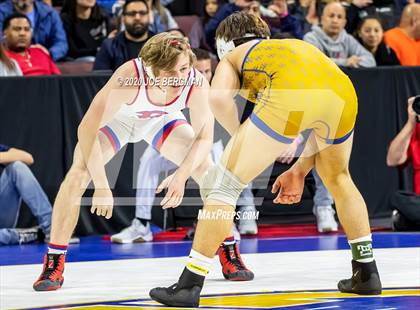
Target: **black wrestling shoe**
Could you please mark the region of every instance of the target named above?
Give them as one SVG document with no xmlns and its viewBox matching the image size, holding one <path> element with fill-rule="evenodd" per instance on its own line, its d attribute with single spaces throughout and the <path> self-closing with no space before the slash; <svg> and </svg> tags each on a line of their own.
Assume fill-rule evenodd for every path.
<svg viewBox="0 0 420 310">
<path fill-rule="evenodd" d="M 367 263 L 362 263 L 352 260 L 352 266 L 353 274 L 350 279 L 344 279 L 338 282 L 338 288 L 340 292 L 347 293 L 352 293 L 362 295 L 377 295 L 381 294 L 382 287 L 379 275 L 375 261 Z"/>
<path fill-rule="evenodd" d="M 148 293 L 152 299 L 158 302 L 167 306 L 180 307 L 188 307 L 195 308 L 199 307 L 200 293 L 202 289 L 200 286 L 195 286 L 188 288 L 179 288 L 177 283 L 167 288 L 163 287 L 154 288 Z"/>
<path fill-rule="evenodd" d="M 168 306 L 179 307 L 189 307 L 194 308 L 199 307 L 200 295 L 204 282 L 205 277 L 196 274 L 190 271 L 186 268 L 184 268 L 183 272 L 177 283 L 169 287 L 160 287 L 152 289 L 149 293 L 149 296 L 154 300 L 160 303 Z"/>
</svg>

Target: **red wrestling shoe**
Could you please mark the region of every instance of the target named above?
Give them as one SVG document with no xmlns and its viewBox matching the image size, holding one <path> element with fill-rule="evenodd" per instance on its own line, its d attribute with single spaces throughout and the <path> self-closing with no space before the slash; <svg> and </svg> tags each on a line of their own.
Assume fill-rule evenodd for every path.
<svg viewBox="0 0 420 310">
<path fill-rule="evenodd" d="M 222 272 L 225 279 L 232 281 L 248 281 L 253 280 L 254 276 L 253 272 L 248 269 L 242 261 L 237 243 L 229 245 L 222 244 L 218 250 L 218 254 L 220 262 L 222 266 Z"/>
<path fill-rule="evenodd" d="M 63 274 L 64 270 L 65 254 L 46 254 L 44 257 L 44 261 L 43 270 L 39 278 L 33 285 L 34 290 L 39 291 L 50 291 L 60 289 L 64 281 Z"/>
</svg>

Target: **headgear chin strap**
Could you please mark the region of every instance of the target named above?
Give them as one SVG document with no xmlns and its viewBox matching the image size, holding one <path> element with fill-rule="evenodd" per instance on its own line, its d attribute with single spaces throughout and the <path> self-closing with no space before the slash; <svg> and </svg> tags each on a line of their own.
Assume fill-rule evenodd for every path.
<svg viewBox="0 0 420 310">
<path fill-rule="evenodd" d="M 227 41 L 225 39 L 221 38 L 217 38 L 216 41 L 217 53 L 220 60 L 224 57 L 230 52 L 234 49 L 241 44 L 245 43 L 242 39 L 248 38 L 251 39 L 256 39 L 261 38 L 254 34 L 248 33 L 246 33 L 243 37 L 239 38 L 237 38 Z M 237 40 L 241 40 L 240 44 L 235 44 L 236 39 Z"/>
</svg>

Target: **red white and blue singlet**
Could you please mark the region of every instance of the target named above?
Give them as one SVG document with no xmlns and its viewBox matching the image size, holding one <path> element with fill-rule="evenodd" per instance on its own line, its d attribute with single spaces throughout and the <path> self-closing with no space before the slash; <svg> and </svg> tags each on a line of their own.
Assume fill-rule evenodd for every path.
<svg viewBox="0 0 420 310">
<path fill-rule="evenodd" d="M 138 87 L 136 96 L 131 102 L 124 104 L 111 121 L 100 130 L 108 139 L 111 143 L 115 152 L 121 149 L 125 144 L 138 142 L 144 140 L 159 151 L 161 147 L 173 129 L 181 125 L 185 125 L 190 126 L 184 115 L 181 111 L 188 106 L 188 101 L 193 90 L 195 80 L 198 72 L 192 67 L 187 81 L 183 87 L 180 94 L 170 102 L 164 105 L 153 102 L 149 96 L 148 92 L 152 81 L 148 78 L 141 58 L 133 59 L 133 63 L 137 73 L 137 82 Z M 162 96 L 162 103 L 167 101 Z"/>
</svg>

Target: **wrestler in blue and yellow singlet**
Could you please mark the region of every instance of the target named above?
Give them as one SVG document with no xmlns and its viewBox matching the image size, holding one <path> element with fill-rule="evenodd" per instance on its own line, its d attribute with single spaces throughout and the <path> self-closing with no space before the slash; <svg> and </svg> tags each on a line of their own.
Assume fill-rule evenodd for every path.
<svg viewBox="0 0 420 310">
<path fill-rule="evenodd" d="M 244 58 L 242 66 L 240 95 L 256 104 L 250 119 L 262 130 L 279 141 L 289 144 L 303 130 L 313 128 L 318 136 L 325 139 L 328 144 L 337 144 L 346 140 L 352 134 L 357 113 L 357 97 L 353 86 L 349 78 L 327 57 L 315 47 L 303 41 L 290 39 L 281 40 L 260 40 L 253 44 Z"/>
</svg>

